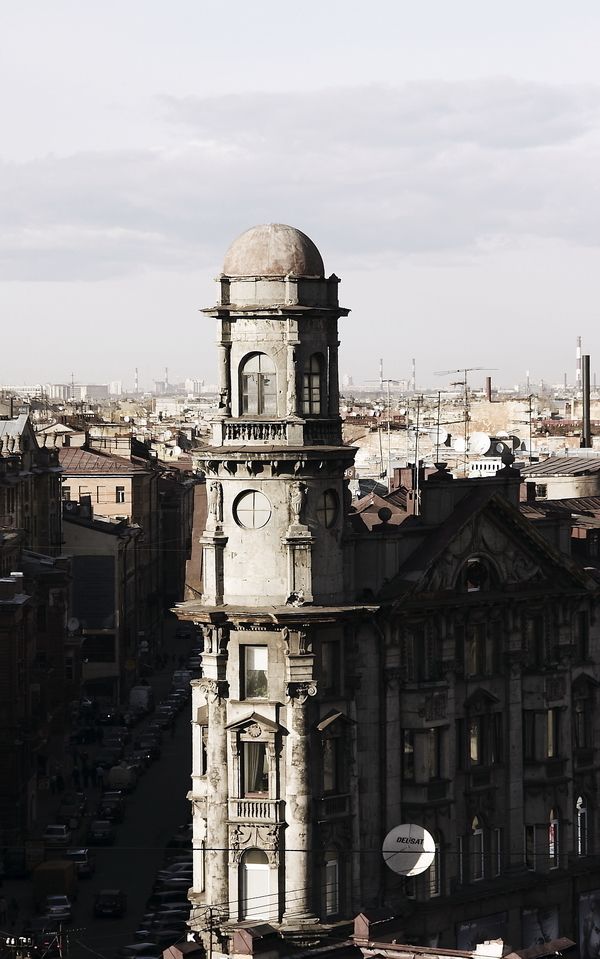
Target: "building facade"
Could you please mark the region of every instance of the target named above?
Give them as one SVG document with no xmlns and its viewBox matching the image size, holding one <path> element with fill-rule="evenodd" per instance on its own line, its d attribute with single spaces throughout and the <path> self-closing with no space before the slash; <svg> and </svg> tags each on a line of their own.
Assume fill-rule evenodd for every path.
<svg viewBox="0 0 600 959">
<path fill-rule="evenodd" d="M 218 306 L 204 312 L 217 319 L 221 400 L 210 447 L 194 453 L 206 474 L 207 504 L 198 599 L 177 606 L 178 617 L 203 625 L 205 640 L 201 679 L 194 683 L 192 800 L 195 857 L 192 925 L 225 954 L 238 925 L 266 919 L 288 937 L 306 943 L 337 932 L 365 907 L 384 906 L 405 918 L 405 941 L 449 947 L 498 936 L 517 947 L 544 922 L 556 937 L 573 933 L 578 908 L 598 883 L 597 760 L 600 637 L 595 612 L 596 580 L 518 512 L 520 474 L 508 464 L 493 477 L 454 481 L 442 463 L 423 483 L 420 498 L 406 494 L 402 509 L 382 507 L 375 518 L 351 509 L 346 477 L 356 450 L 341 443 L 337 380 L 338 320 L 349 312 L 338 305 L 337 276 L 326 278 L 319 251 L 305 235 L 289 227 L 272 223 L 249 231 L 233 243 L 224 262 Z M 437 851 L 431 869 L 413 881 L 399 878 L 382 862 L 381 844 L 388 831 L 404 821 L 424 825 L 434 836 Z"/>
</svg>

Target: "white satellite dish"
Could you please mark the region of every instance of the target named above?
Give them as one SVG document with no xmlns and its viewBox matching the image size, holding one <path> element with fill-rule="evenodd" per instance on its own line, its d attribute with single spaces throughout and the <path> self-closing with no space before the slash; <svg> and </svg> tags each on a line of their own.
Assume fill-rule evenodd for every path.
<svg viewBox="0 0 600 959">
<path fill-rule="evenodd" d="M 79 627 L 80 623 L 76 617 L 70 617 L 67 622 L 68 631 L 72 632 L 76 631 Z"/>
<path fill-rule="evenodd" d="M 172 449 L 172 455 L 178 457 L 182 452 L 181 448 L 178 446 L 174 446 Z"/>
<path fill-rule="evenodd" d="M 466 453 L 467 449 L 467 444 L 464 437 L 456 437 L 453 442 L 454 450 L 459 453 Z"/>
<path fill-rule="evenodd" d="M 168 441 L 169 440 L 172 438 L 172 431 L 171 431 L 167 429 L 164 433 L 164 440 Z"/>
<path fill-rule="evenodd" d="M 396 873 L 406 876 L 413 876 L 424 872 L 431 864 L 435 855 L 435 842 L 431 834 L 420 825 L 408 823 L 400 825 L 391 830 L 384 839 L 382 850 L 384 861 Z"/>
<path fill-rule="evenodd" d="M 491 444 L 491 440 L 489 436 L 482 432 L 475 432 L 470 436 L 469 447 L 470 452 L 479 455 L 484 455 L 490 448 Z"/>
<path fill-rule="evenodd" d="M 496 435 L 497 435 L 498 438 L 508 438 L 509 435 L 507 431 L 501 430 L 503 431 L 498 431 Z"/>
<path fill-rule="evenodd" d="M 443 445 L 448 437 L 448 433 L 444 427 L 441 426 L 428 430 L 428 435 L 434 445 Z"/>
</svg>

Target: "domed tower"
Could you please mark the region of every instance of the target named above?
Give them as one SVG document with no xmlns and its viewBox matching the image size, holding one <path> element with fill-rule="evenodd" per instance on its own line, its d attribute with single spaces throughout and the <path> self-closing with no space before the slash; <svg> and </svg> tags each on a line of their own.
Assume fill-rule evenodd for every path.
<svg viewBox="0 0 600 959">
<path fill-rule="evenodd" d="M 220 408 L 214 420 L 212 445 L 196 454 L 207 477 L 208 519 L 202 537 L 202 596 L 177 607 L 178 616 L 203 626 L 202 679 L 193 683 L 192 719 L 194 740 L 192 790 L 195 853 L 192 927 L 206 931 L 206 905 L 224 948 L 234 923 L 264 919 L 302 937 L 320 921 L 348 914 L 353 878 L 351 864 L 338 861 L 356 841 L 352 794 L 353 721 L 348 716 L 353 694 L 349 652 L 360 607 L 353 606 L 344 575 L 345 472 L 353 463 L 355 449 L 342 445 L 338 393 L 338 318 L 349 312 L 338 305 L 338 277 L 326 278 L 321 254 L 306 234 L 283 224 L 266 224 L 247 231 L 232 244 L 225 258 L 218 305 L 203 312 L 218 320 Z"/>
</svg>

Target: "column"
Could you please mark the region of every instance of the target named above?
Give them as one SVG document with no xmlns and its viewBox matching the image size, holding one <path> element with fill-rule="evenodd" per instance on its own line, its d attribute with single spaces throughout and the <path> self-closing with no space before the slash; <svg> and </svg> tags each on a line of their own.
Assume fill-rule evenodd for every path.
<svg viewBox="0 0 600 959">
<path fill-rule="evenodd" d="M 219 406 L 218 411 L 218 415 L 225 417 L 231 416 L 231 382 L 230 359 L 230 344 L 221 342 L 217 346 L 218 358 Z"/>
<path fill-rule="evenodd" d="M 287 750 L 286 828 L 285 837 L 285 901 L 284 924 L 313 923 L 317 920 L 311 907 L 312 891 L 311 859 L 312 853 L 312 830 L 309 785 L 309 745 L 307 707 L 308 696 L 315 695 L 317 690 L 316 684 L 312 682 L 290 682 L 287 687 L 291 703 L 288 713 L 290 717 Z"/>
<path fill-rule="evenodd" d="M 199 686 L 205 695 L 208 708 L 207 774 L 210 785 L 210 800 L 207 805 L 207 826 L 205 862 L 206 888 L 206 902 L 214 906 L 221 920 L 228 918 L 229 908 L 228 871 L 228 784 L 226 715 L 226 699 L 227 683 L 212 679 L 202 679 Z"/>
<path fill-rule="evenodd" d="M 329 345 L 328 349 L 329 369 L 328 373 L 329 385 L 329 416 L 339 416 L 339 383 L 338 360 L 338 353 L 339 341 Z"/>
</svg>

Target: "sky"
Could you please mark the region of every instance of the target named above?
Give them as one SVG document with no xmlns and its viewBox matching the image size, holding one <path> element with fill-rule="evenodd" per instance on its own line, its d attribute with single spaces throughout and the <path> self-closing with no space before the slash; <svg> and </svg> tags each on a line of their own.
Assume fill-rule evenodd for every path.
<svg viewBox="0 0 600 959">
<path fill-rule="evenodd" d="M 452 378 L 439 372 L 472 366 L 506 387 L 523 381 L 574 382 L 576 336 L 580 334 L 594 373 L 600 311 L 600 4 L 594 0 L 344 0 L 243 0 L 0 0 L 0 308 L 2 319 L 0 384 L 121 381 L 131 390 L 136 366 L 143 389 L 169 372 L 170 383 L 192 377 L 215 382 L 214 321 L 198 312 L 215 302 L 217 277 L 229 244 L 248 227 L 265 222 L 287 222 L 308 234 L 321 250 L 327 271 L 341 276 L 340 299 L 351 315 L 340 321 L 341 371 L 358 383 L 378 379 L 381 356 L 386 377 L 408 379 L 415 358 L 418 388 L 443 388 Z"/>
</svg>

